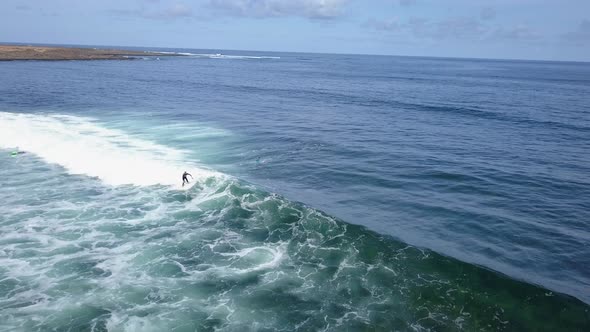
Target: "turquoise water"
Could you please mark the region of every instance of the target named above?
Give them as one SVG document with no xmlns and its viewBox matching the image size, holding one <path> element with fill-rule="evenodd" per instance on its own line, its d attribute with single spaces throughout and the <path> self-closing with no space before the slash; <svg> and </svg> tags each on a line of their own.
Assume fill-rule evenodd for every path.
<svg viewBox="0 0 590 332">
<path fill-rule="evenodd" d="M 369 331 L 585 331 L 590 328 L 589 284 L 588 181 L 588 64 L 509 62 L 382 57 L 243 53 L 233 52 L 233 57 L 201 56 L 142 61 L 56 62 L 0 62 L 3 79 L 0 86 L 0 330 L 15 331 L 279 331 Z M 185 169 L 195 177 L 192 188 L 182 188 L 179 177 Z M 17 148 L 27 153 L 14 157 L 9 152 Z"/>
</svg>

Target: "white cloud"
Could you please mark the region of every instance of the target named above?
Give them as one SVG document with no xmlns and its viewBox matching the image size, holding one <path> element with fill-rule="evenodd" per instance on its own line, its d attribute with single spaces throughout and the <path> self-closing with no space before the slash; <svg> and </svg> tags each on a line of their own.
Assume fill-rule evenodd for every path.
<svg viewBox="0 0 590 332">
<path fill-rule="evenodd" d="M 480 15 L 481 19 L 486 20 L 490 20 L 495 18 L 496 17 L 496 13 L 495 9 L 490 7 L 486 7 L 481 10 Z"/>
<path fill-rule="evenodd" d="M 526 25 L 522 24 L 511 26 L 503 26 L 486 23 L 474 18 L 464 17 L 458 17 L 439 20 L 433 20 L 417 17 L 413 17 L 401 23 L 398 19 L 382 20 L 371 19 L 362 24 L 366 27 L 391 34 L 400 35 L 405 35 L 409 37 L 424 40 L 445 40 L 486 41 L 516 40 L 523 41 L 539 41 L 542 37 L 537 31 Z M 590 21 L 585 21 L 588 27 L 581 26 L 575 34 L 577 36 L 590 36 Z"/>
<path fill-rule="evenodd" d="M 402 24 L 396 18 L 384 20 L 379 20 L 372 18 L 364 22 L 363 26 L 374 29 L 384 31 L 391 31 L 389 32 L 397 31 L 403 28 Z"/>
<path fill-rule="evenodd" d="M 382 31 L 386 31 L 396 33 L 408 34 L 418 38 L 423 38 L 439 40 L 440 39 L 480 39 L 486 32 L 486 28 L 475 19 L 467 18 L 453 18 L 439 21 L 435 21 L 416 17 L 412 17 L 405 22 L 401 22 L 396 19 L 382 20 L 370 19 L 364 25 L 367 27 Z"/>
<path fill-rule="evenodd" d="M 21 4 L 16 6 L 16 9 L 22 11 L 27 11 L 32 9 L 31 7 L 25 4 Z"/>
<path fill-rule="evenodd" d="M 148 18 L 161 19 L 172 19 L 192 16 L 192 9 L 184 4 L 174 4 L 174 5 L 157 10 L 149 11 L 144 12 L 144 16 Z"/>
<path fill-rule="evenodd" d="M 474 39 L 479 39 L 487 31 L 486 27 L 479 23 L 477 20 L 469 18 L 452 18 L 436 23 L 431 32 L 431 37 L 438 39 L 439 38 Z"/>
<path fill-rule="evenodd" d="M 134 9 L 123 9 L 111 10 L 110 12 L 117 15 L 130 16 L 136 16 L 149 19 L 162 20 L 171 20 L 192 17 L 193 13 L 192 8 L 183 3 L 174 3 L 170 4 L 166 3 L 160 4 L 159 0 L 143 0 L 147 4 Z"/>
<path fill-rule="evenodd" d="M 344 7 L 348 0 L 209 0 L 210 6 L 225 13 L 236 16 L 259 17 L 267 17 L 296 16 L 312 18 L 333 18 L 342 15 Z"/>
<path fill-rule="evenodd" d="M 530 27 L 524 24 L 518 24 L 518 25 L 506 28 L 502 27 L 498 28 L 492 33 L 491 38 L 496 39 L 508 39 L 525 41 L 528 40 L 538 40 L 541 36 L 539 33 Z"/>
<path fill-rule="evenodd" d="M 566 40 L 580 44 L 590 44 L 590 20 L 585 19 L 580 23 L 575 31 L 570 32 L 563 35 Z"/>
</svg>

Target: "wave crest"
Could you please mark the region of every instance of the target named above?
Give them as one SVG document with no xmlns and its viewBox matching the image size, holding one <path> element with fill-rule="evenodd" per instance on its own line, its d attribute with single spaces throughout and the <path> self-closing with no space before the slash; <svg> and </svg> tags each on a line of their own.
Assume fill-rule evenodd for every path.
<svg viewBox="0 0 590 332">
<path fill-rule="evenodd" d="M 0 112 L 0 148 L 9 149 L 17 149 L 35 154 L 50 163 L 62 165 L 70 174 L 82 174 L 98 178 L 108 185 L 120 185 L 129 184 L 142 186 L 153 185 L 167 185 L 180 188 L 182 172 L 186 170 L 197 180 L 213 176 L 220 176 L 222 174 L 205 169 L 185 160 L 185 152 L 130 136 L 123 132 L 103 127 L 94 119 L 64 115 L 37 115 Z"/>
</svg>

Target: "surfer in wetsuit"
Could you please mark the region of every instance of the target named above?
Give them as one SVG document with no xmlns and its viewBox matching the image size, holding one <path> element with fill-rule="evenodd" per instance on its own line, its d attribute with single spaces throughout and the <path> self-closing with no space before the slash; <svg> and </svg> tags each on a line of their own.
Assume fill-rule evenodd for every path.
<svg viewBox="0 0 590 332">
<path fill-rule="evenodd" d="M 189 177 L 193 178 L 192 175 L 185 171 L 182 176 L 183 183 L 182 185 L 184 188 L 184 185 L 189 183 L 189 181 L 187 177 L 187 176 L 191 176 Z"/>
</svg>

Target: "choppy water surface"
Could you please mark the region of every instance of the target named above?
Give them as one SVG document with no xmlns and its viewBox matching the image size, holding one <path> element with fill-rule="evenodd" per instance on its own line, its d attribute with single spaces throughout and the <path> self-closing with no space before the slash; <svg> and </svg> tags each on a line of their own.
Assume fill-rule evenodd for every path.
<svg viewBox="0 0 590 332">
<path fill-rule="evenodd" d="M 175 50 L 196 54 L 188 57 L 130 61 L 0 63 L 0 275 L 0 331 L 209 331 L 343 330 L 456 331 L 586 331 L 590 329 L 590 247 L 589 212 L 590 68 L 587 64 L 258 53 Z M 185 169 L 193 174 L 196 184 L 188 190 L 180 186 L 179 176 Z M 14 157 L 8 154 L 16 148 L 28 153 Z"/>
</svg>

